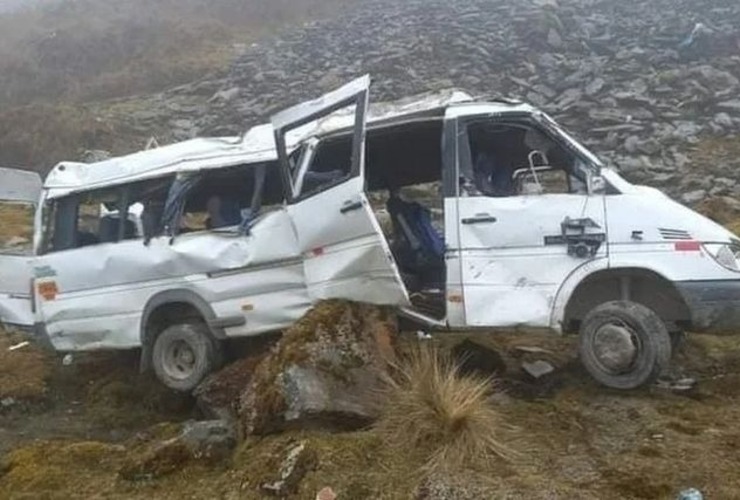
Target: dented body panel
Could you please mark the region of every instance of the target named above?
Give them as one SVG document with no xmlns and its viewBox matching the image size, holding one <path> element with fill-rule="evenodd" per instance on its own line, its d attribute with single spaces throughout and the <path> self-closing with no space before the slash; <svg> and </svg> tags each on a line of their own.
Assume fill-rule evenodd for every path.
<svg viewBox="0 0 740 500">
<path fill-rule="evenodd" d="M 53 297 L 39 297 L 39 311 L 51 341 L 60 350 L 96 349 L 106 347 L 129 348 L 141 345 L 141 316 L 151 300 L 159 294 L 176 290 L 190 292 L 209 304 L 215 318 L 243 317 L 241 324 L 225 328 L 225 335 L 235 336 L 260 333 L 281 328 L 303 313 L 310 303 L 306 292 L 297 240 L 286 211 L 282 209 L 264 215 L 255 224 L 249 236 L 230 231 L 183 234 L 171 241 L 165 236 L 155 238 L 146 246 L 139 240 L 100 245 L 40 256 L 35 263 L 37 293 L 49 285 L 58 291 Z M 74 262 L 68 257 L 74 252 Z"/>
<path fill-rule="evenodd" d="M 588 262 L 607 258 L 607 244 L 601 245 L 594 255 L 584 258 L 567 254 L 567 243 L 547 244 L 547 238 L 560 235 L 562 221 L 567 217 L 579 216 L 593 220 L 599 227 L 588 231 L 605 233 L 606 227 L 603 196 L 545 194 L 541 195 L 494 199 L 473 197 L 459 199 L 459 216 L 462 220 L 495 214 L 495 222 L 476 224 L 460 224 L 461 277 L 464 293 L 466 320 L 469 325 L 502 327 L 519 326 L 546 328 L 550 326 L 550 318 L 556 295 L 562 283 L 569 275 Z"/>
</svg>

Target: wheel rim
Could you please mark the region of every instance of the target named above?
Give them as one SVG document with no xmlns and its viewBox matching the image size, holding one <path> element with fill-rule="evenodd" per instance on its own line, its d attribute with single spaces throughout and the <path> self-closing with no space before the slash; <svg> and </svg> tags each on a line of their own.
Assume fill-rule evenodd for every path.
<svg viewBox="0 0 740 500">
<path fill-rule="evenodd" d="M 634 364 L 638 356 L 640 348 L 639 338 L 634 331 L 626 324 L 619 322 L 610 322 L 604 324 L 597 329 L 594 336 L 593 349 L 595 358 L 604 370 L 610 373 L 617 374 L 623 373 L 629 370 Z"/>
<path fill-rule="evenodd" d="M 182 380 L 191 376 L 195 369 L 197 357 L 195 352 L 187 342 L 180 340 L 171 344 L 164 354 L 164 361 L 163 366 L 167 374 L 171 377 Z"/>
</svg>

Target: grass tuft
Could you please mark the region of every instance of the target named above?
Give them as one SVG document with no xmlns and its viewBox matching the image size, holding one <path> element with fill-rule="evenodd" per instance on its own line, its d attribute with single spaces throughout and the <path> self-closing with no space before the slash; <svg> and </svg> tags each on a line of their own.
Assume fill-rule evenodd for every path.
<svg viewBox="0 0 740 500">
<path fill-rule="evenodd" d="M 388 378 L 387 399 L 384 413 L 377 425 L 377 430 L 387 444 L 400 450 L 422 450 L 425 455 L 424 472 L 443 470 L 454 470 L 472 465 L 481 465 L 496 459 L 509 459 L 515 454 L 498 439 L 506 425 L 488 399 L 494 382 L 489 379 L 464 376 L 460 373 L 459 366 L 446 354 L 434 348 L 422 346 L 414 349 L 403 360 L 396 364 L 393 376 Z"/>
</svg>

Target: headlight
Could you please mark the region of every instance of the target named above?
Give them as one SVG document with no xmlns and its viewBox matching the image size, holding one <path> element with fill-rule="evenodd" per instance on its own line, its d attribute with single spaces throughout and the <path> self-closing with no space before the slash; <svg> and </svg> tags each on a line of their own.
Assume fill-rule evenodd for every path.
<svg viewBox="0 0 740 500">
<path fill-rule="evenodd" d="M 740 246 L 733 244 L 704 244 L 704 248 L 714 259 L 718 263 L 729 270 L 736 271 L 740 271 Z"/>
</svg>

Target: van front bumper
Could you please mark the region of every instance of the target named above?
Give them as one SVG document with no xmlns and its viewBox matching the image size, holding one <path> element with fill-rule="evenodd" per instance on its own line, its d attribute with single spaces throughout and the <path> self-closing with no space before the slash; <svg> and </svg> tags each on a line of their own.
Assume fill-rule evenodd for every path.
<svg viewBox="0 0 740 500">
<path fill-rule="evenodd" d="M 740 280 L 710 280 L 708 281 L 689 281 L 676 283 L 678 289 L 690 309 L 693 329 L 697 331 L 727 332 L 732 331 L 740 332 Z"/>
</svg>

